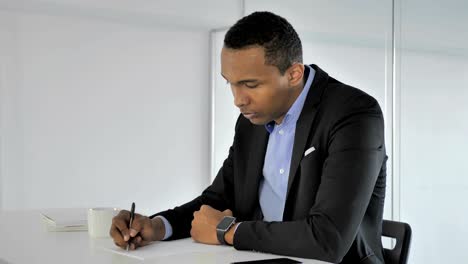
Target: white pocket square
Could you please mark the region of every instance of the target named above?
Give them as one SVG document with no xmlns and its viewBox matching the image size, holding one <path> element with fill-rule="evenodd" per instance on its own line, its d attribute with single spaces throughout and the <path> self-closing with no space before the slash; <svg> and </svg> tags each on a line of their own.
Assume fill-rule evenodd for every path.
<svg viewBox="0 0 468 264">
<path fill-rule="evenodd" d="M 315 151 L 315 147 L 311 146 L 313 147 L 311 147 L 305 151 L 304 156 L 304 157 L 308 155 L 314 151 Z"/>
</svg>

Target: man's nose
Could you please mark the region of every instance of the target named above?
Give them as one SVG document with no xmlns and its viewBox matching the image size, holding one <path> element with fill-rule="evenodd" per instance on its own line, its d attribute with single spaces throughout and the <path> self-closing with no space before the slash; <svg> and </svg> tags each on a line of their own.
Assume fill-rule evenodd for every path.
<svg viewBox="0 0 468 264">
<path fill-rule="evenodd" d="M 240 88 L 232 87 L 232 90 L 234 98 L 234 103 L 238 108 L 242 108 L 243 107 L 249 103 L 247 95 L 245 93 L 244 94 Z"/>
</svg>

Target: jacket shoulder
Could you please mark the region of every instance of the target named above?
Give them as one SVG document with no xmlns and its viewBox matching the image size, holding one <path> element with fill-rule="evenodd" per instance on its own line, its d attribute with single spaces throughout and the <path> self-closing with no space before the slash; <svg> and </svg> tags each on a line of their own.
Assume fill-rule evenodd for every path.
<svg viewBox="0 0 468 264">
<path fill-rule="evenodd" d="M 331 110 L 330 112 L 336 115 L 341 115 L 352 112 L 360 110 L 372 110 L 377 112 L 381 114 L 381 109 L 379 104 L 375 98 L 363 91 L 359 89 L 349 85 L 340 82 L 330 77 L 327 87 L 322 97 L 321 104 L 322 106 Z"/>
</svg>

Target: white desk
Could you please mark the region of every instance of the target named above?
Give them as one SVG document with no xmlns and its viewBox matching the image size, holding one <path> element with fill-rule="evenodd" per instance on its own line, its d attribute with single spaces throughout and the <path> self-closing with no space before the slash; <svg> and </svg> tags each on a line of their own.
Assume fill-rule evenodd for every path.
<svg viewBox="0 0 468 264">
<path fill-rule="evenodd" d="M 246 251 L 239 251 L 230 246 L 223 249 L 209 250 L 214 246 L 208 246 L 199 252 L 189 252 L 181 254 L 175 254 L 167 253 L 167 255 L 149 259 L 143 261 L 114 253 L 110 251 L 103 249 L 103 245 L 112 245 L 112 239 L 91 239 L 86 232 L 47 232 L 40 216 L 40 211 L 0 211 L 0 264 L 9 263 L 13 264 L 46 263 L 52 264 L 57 263 L 79 264 L 98 263 L 102 264 L 111 263 L 125 264 L 142 263 L 229 263 L 235 261 L 240 261 L 276 258 L 282 256 Z M 175 241 L 157 243 L 171 243 L 163 245 L 176 247 L 193 245 L 191 238 Z M 292 258 L 307 263 L 322 264 L 327 262 L 307 259 Z M 196 244 L 196 248 L 205 247 L 205 245 Z"/>
</svg>

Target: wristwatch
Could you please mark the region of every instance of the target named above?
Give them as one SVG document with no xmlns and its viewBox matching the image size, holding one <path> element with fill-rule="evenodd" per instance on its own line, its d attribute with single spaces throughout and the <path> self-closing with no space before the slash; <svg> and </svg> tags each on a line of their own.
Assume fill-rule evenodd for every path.
<svg viewBox="0 0 468 264">
<path fill-rule="evenodd" d="M 226 245 L 227 243 L 224 237 L 226 232 L 235 224 L 236 218 L 234 217 L 228 216 L 224 216 L 224 217 L 217 226 L 216 231 L 217 229 L 217 238 L 219 242 L 223 245 Z"/>
</svg>

